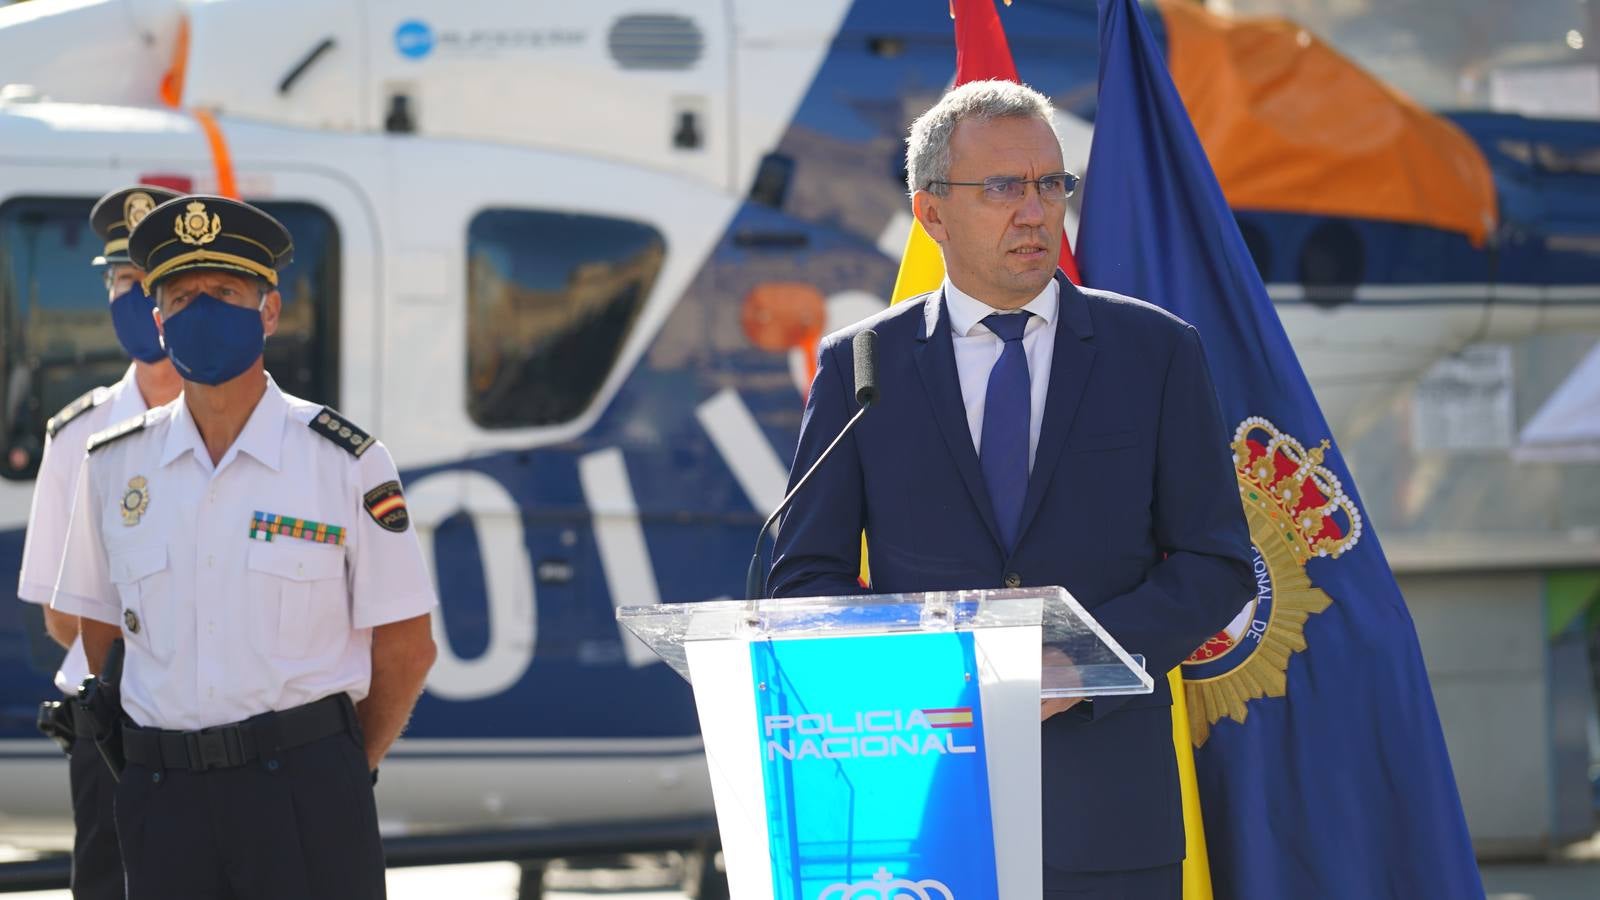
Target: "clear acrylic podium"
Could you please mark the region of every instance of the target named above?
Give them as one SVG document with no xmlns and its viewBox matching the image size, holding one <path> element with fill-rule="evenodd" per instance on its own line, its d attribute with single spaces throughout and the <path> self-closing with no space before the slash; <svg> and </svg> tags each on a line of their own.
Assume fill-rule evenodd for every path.
<svg viewBox="0 0 1600 900">
<path fill-rule="evenodd" d="M 732 896 L 745 900 L 840 900 L 899 897 L 945 900 L 1034 899 L 1041 895 L 1040 700 L 1150 693 L 1154 683 L 1140 660 L 1124 651 L 1064 589 L 1055 587 L 661 605 L 619 608 L 618 620 L 694 686 Z"/>
</svg>

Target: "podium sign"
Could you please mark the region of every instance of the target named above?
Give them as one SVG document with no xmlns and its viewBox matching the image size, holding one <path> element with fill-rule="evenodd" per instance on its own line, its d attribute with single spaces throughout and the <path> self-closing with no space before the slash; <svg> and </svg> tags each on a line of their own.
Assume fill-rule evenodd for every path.
<svg viewBox="0 0 1600 900">
<path fill-rule="evenodd" d="M 1150 692 L 1152 680 L 1061 588 L 641 606 L 620 610 L 618 618 L 694 684 L 732 895 L 776 900 L 983 900 L 1038 897 L 1041 892 L 1039 712 L 1040 697 Z"/>
<path fill-rule="evenodd" d="M 931 897 L 995 897 L 997 889 L 981 698 L 973 634 L 952 632 L 763 642 L 750 644 L 774 898 L 789 900 L 845 897 L 864 882 L 893 881 L 919 887 Z"/>
</svg>

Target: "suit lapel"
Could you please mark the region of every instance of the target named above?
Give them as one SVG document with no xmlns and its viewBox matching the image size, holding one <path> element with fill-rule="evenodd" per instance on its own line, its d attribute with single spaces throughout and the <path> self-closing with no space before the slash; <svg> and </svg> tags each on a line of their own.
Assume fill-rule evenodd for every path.
<svg viewBox="0 0 1600 900">
<path fill-rule="evenodd" d="M 959 472 L 996 545 L 1003 547 L 968 425 L 953 349 L 949 316 L 943 300 L 943 292 L 939 291 L 929 296 L 926 303 L 937 304 L 936 323 L 930 335 L 925 312 L 915 352 L 917 365 L 936 422 Z"/>
<path fill-rule="evenodd" d="M 1093 331 L 1086 298 L 1059 272 L 1056 279 L 1060 285 L 1058 322 L 1041 432 L 1017 533 L 1019 544 L 1037 513 L 1060 456 L 1091 373 L 1096 348 L 1090 341 Z"/>
</svg>

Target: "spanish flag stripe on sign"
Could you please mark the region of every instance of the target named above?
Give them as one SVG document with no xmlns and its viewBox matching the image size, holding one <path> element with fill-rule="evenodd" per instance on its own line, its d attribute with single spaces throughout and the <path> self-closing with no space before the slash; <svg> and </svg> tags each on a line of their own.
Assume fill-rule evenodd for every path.
<svg viewBox="0 0 1600 900">
<path fill-rule="evenodd" d="M 946 708 L 942 709 L 925 709 L 921 711 L 932 728 L 943 728 L 972 727 L 974 720 L 971 708 Z"/>
</svg>

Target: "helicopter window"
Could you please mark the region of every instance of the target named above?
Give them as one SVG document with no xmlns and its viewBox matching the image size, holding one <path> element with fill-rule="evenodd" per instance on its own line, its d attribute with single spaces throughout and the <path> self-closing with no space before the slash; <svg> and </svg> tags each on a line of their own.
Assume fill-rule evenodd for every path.
<svg viewBox="0 0 1600 900">
<path fill-rule="evenodd" d="M 1306 291 L 1306 299 L 1319 306 L 1332 307 L 1355 300 L 1356 287 L 1365 277 L 1365 249 L 1359 234 L 1348 222 L 1329 219 L 1317 225 L 1306 238 L 1301 251 L 1298 271 L 1299 279 Z"/>
<path fill-rule="evenodd" d="M 89 264 L 102 248 L 87 219 L 95 197 L 72 198 L 16 198 L 0 204 L 0 430 L 0 478 L 30 480 L 36 472 L 43 447 L 45 421 L 58 410 L 95 386 L 111 384 L 121 378 L 129 363 L 116 338 L 105 306 L 107 299 L 102 270 Z M 305 203 L 259 203 L 260 207 L 283 222 L 295 239 L 295 261 L 280 274 L 283 308 L 277 334 L 267 342 L 265 362 L 278 384 L 289 393 L 321 403 L 337 404 L 337 330 L 339 275 L 339 236 L 333 220 L 321 209 Z"/>
<path fill-rule="evenodd" d="M 560 424 L 577 418 L 593 401 L 617 359 L 661 269 L 666 245 L 661 233 L 644 223 L 589 215 L 490 208 L 476 215 L 468 227 L 467 305 L 467 408 L 473 420 L 483 428 L 509 428 Z"/>
<path fill-rule="evenodd" d="M 294 239 L 294 260 L 278 273 L 282 306 L 277 331 L 266 343 L 264 362 L 280 389 L 297 397 L 329 406 L 339 405 L 338 350 L 341 271 L 340 236 L 333 217 L 314 204 L 295 202 L 262 202 L 254 204 L 280 221 Z"/>
</svg>

